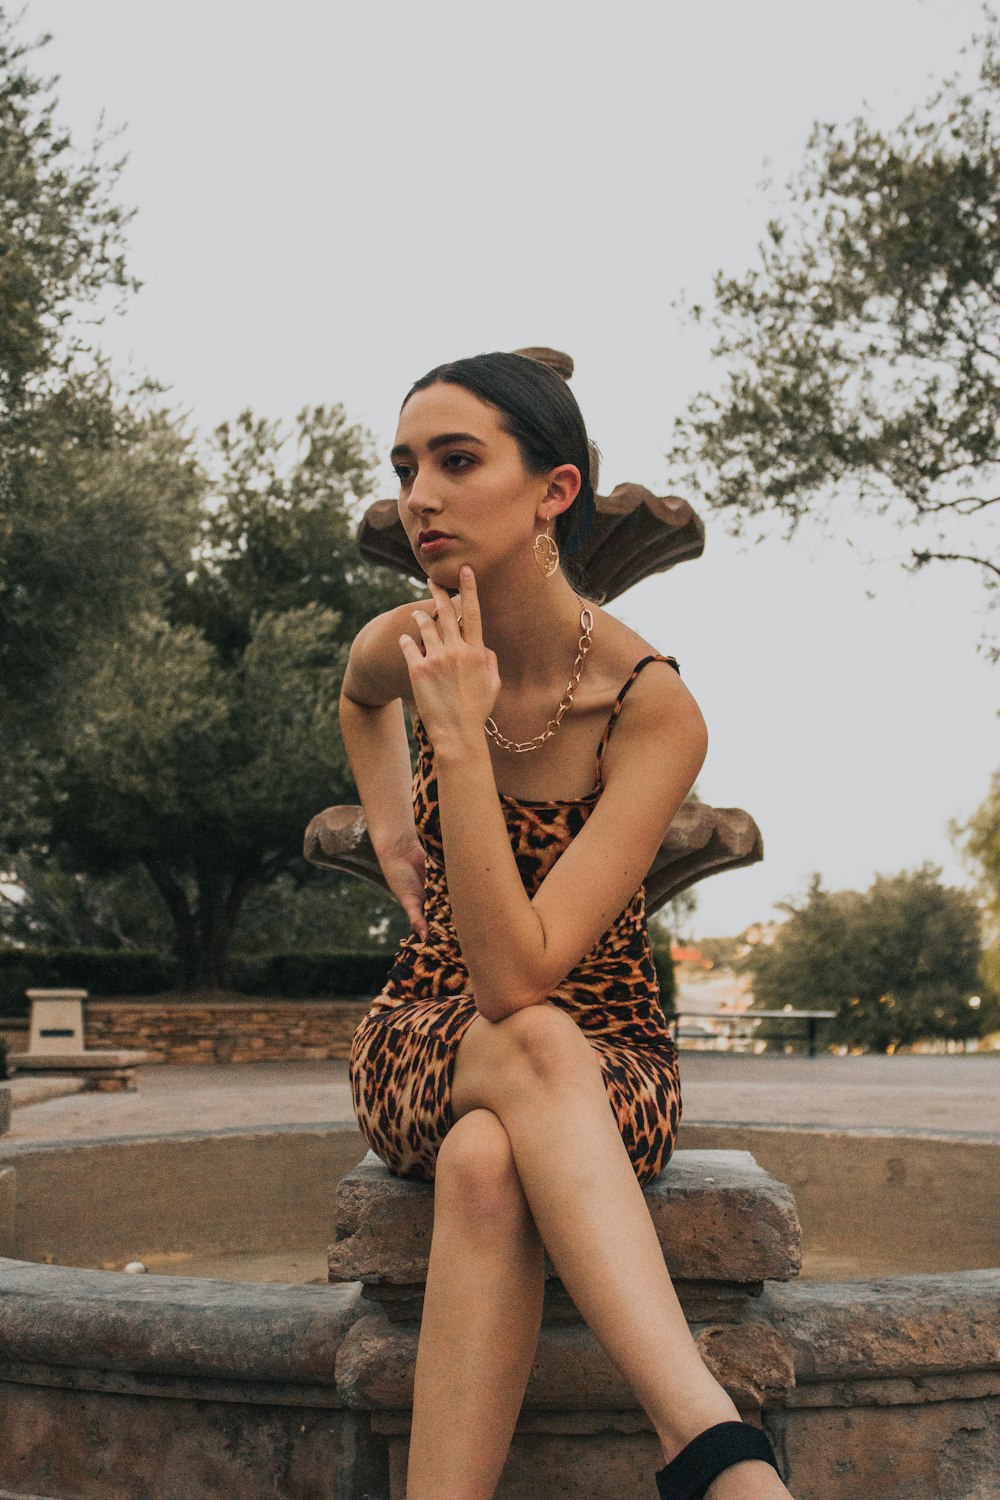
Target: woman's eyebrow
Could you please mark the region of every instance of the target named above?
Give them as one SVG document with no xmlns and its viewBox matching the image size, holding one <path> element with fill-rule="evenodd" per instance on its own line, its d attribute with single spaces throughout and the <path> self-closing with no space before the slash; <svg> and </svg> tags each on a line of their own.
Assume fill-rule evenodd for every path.
<svg viewBox="0 0 1000 1500">
<path fill-rule="evenodd" d="M 434 451 L 443 446 L 456 442 L 471 443 L 481 446 L 486 446 L 484 441 L 469 433 L 457 432 L 437 435 L 429 440 L 427 446 L 429 451 Z M 413 457 L 413 450 L 407 445 L 395 445 L 391 451 L 390 460 L 394 461 L 400 457 Z"/>
</svg>

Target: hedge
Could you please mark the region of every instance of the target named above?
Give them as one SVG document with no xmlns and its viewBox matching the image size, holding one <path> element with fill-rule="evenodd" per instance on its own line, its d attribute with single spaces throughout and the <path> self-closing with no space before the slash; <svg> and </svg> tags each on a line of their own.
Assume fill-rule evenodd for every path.
<svg viewBox="0 0 1000 1500">
<path fill-rule="evenodd" d="M 0 949 L 0 1014 L 10 1016 L 27 1015 L 30 1007 L 25 992 L 29 988 L 83 988 L 93 996 L 137 996 L 175 990 L 177 975 L 176 962 L 157 953 L 137 950 L 35 949 Z M 374 996 L 383 986 L 394 955 L 385 950 L 376 953 L 300 952 L 243 958 L 234 956 L 230 966 L 231 988 L 243 994 L 292 998 L 311 996 Z"/>
</svg>

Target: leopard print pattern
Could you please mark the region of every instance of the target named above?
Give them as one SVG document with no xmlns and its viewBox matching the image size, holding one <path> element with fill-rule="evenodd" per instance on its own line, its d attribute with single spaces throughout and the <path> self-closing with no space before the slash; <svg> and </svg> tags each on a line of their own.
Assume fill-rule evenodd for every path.
<svg viewBox="0 0 1000 1500">
<path fill-rule="evenodd" d="M 423 942 L 413 932 L 402 941 L 383 991 L 375 998 L 353 1038 L 349 1071 L 356 1117 L 366 1140 L 394 1174 L 433 1181 L 437 1151 L 453 1122 L 450 1100 L 455 1053 L 477 1012 L 452 919 L 447 890 L 432 746 L 418 718 L 414 726 L 418 753 L 413 782 L 415 823 L 425 854 L 425 914 L 429 931 Z M 646 926 L 644 887 L 640 887 L 608 930 L 548 998 L 573 1018 L 595 1050 L 616 1122 L 641 1186 L 646 1186 L 664 1168 L 674 1148 L 682 1110 L 677 1052 L 663 1016 Z M 499 793 L 518 870 L 528 895 L 534 894 L 555 862 L 584 825 L 600 795 L 603 753 L 632 683 L 650 660 L 668 662 L 679 672 L 675 658 L 656 655 L 639 661 L 617 698 L 597 751 L 597 781 L 592 793 L 575 801 L 530 801 Z"/>
</svg>

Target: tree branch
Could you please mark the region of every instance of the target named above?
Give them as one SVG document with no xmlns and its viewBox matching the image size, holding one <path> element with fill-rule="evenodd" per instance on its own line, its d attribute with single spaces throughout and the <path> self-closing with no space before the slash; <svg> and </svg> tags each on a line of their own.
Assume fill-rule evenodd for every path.
<svg viewBox="0 0 1000 1500">
<path fill-rule="evenodd" d="M 912 553 L 915 568 L 921 566 L 932 560 L 952 561 L 961 560 L 969 561 L 988 570 L 1000 578 L 1000 566 L 986 559 L 972 555 L 934 552 L 930 551 L 920 552 L 913 549 Z"/>
</svg>

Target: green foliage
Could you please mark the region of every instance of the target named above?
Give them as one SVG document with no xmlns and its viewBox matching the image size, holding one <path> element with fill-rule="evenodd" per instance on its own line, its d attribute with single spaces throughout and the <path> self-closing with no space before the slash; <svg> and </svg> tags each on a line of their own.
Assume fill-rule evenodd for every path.
<svg viewBox="0 0 1000 1500">
<path fill-rule="evenodd" d="M 0 949 L 0 1015 L 27 1015 L 30 1008 L 25 992 L 29 988 L 82 988 L 96 996 L 155 994 L 171 987 L 176 979 L 176 963 L 160 954 L 131 950 Z"/>
<path fill-rule="evenodd" d="M 978 1010 L 969 1007 L 969 997 L 982 990 L 978 969 L 981 952 L 978 907 L 967 891 L 939 884 L 940 869 L 927 862 L 918 869 L 891 877 L 878 876 L 867 893 L 824 891 L 819 875 L 813 875 L 803 903 L 778 903 L 790 915 L 771 945 L 758 944 L 737 967 L 752 974 L 755 1008 L 836 1009 L 838 1017 L 820 1030 L 822 1042 L 841 1042 L 885 1052 L 926 1038 L 966 1038 L 983 1034 L 996 1026 L 1000 1008 L 992 998 Z"/>
<path fill-rule="evenodd" d="M 168 612 L 173 623 L 195 625 L 226 662 L 248 649 L 255 617 L 263 607 L 282 615 L 314 604 L 335 612 L 342 621 L 345 638 L 351 639 L 369 618 L 401 601 L 400 586 L 393 575 L 364 563 L 354 543 L 355 524 L 364 500 L 370 498 L 377 457 L 371 434 L 349 421 L 342 405 L 302 409 L 291 432 L 244 409 L 234 423 L 224 423 L 215 430 L 205 463 L 208 473 L 193 567 L 172 591 Z"/>
<path fill-rule="evenodd" d="M 127 997 L 162 994 L 177 985 L 177 961 L 158 953 L 124 950 L 52 949 L 0 949 L 0 1016 L 27 1016 L 31 1007 L 25 993 L 28 988 L 63 987 L 84 988 L 94 997 Z M 393 957 L 387 951 L 314 951 L 233 957 L 231 964 L 232 988 L 243 994 L 287 998 L 372 996 L 383 987 Z"/>
<path fill-rule="evenodd" d="M 993 775 L 986 798 L 965 825 L 953 821 L 949 829 L 977 872 L 985 910 L 987 947 L 982 960 L 982 976 L 986 986 L 1000 997 L 1000 770 Z"/>
<path fill-rule="evenodd" d="M 683 892 L 679 898 L 659 909 L 649 920 L 647 926 L 660 995 L 661 1008 L 667 1017 L 671 1016 L 675 1007 L 677 985 L 674 965 L 671 955 L 671 945 L 674 939 L 679 912 L 685 917 L 690 916 L 695 904 L 688 892 Z"/>
<path fill-rule="evenodd" d="M 386 952 L 300 952 L 279 953 L 256 959 L 233 957 L 231 973 L 234 986 L 243 993 L 293 998 L 374 996 L 384 987 L 392 956 Z"/>
<path fill-rule="evenodd" d="M 81 305 L 94 304 L 106 292 L 122 293 L 139 285 L 125 272 L 124 230 L 132 214 L 115 204 L 113 194 L 125 160 L 107 161 L 107 139 L 97 138 L 83 157 L 74 148 L 68 134 L 56 124 L 52 83 L 36 76 L 27 64 L 32 53 L 51 39 L 47 34 L 31 44 L 18 41 L 5 7 L 0 7 L 0 199 L 3 203 L 3 254 L 0 258 L 0 411 L 19 407 L 33 384 L 42 380 L 55 364 L 87 346 L 70 327 Z"/>
<path fill-rule="evenodd" d="M 689 467 L 683 481 L 728 517 L 732 534 L 741 534 L 750 517 L 772 517 L 786 523 L 786 538 L 808 513 L 822 525 L 833 525 L 832 496 L 851 495 L 862 512 L 889 513 L 912 533 L 911 570 L 935 560 L 973 562 L 993 604 L 1000 602 L 997 537 L 988 529 L 1000 499 L 1000 235 L 1000 26 L 994 16 L 980 46 L 978 84 L 969 90 L 949 78 L 929 101 L 887 133 L 859 117 L 846 126 L 816 124 L 802 170 L 789 185 L 788 221 L 773 219 L 759 248 L 761 263 L 740 277 L 717 272 L 711 309 L 692 308 L 696 321 L 706 316 L 717 336 L 713 351 L 725 376 L 721 391 L 699 394 L 676 426 L 671 462 Z"/>
<path fill-rule="evenodd" d="M 155 403 L 156 387 L 147 382 L 128 392 L 117 393 L 89 334 L 109 296 L 118 298 L 135 286 L 124 266 L 124 229 L 131 215 L 112 201 L 122 163 L 107 161 L 107 141 L 98 140 L 82 155 L 55 122 L 51 84 L 34 76 L 28 62 L 37 45 L 18 42 L 4 8 L 0 7 L 0 334 L 0 798 L 5 810 L 4 832 L 31 827 L 30 781 L 53 751 L 68 685 L 86 671 L 90 652 L 120 629 L 135 608 L 150 604 L 190 554 L 196 490 L 189 444 Z"/>
<path fill-rule="evenodd" d="M 144 866 L 171 915 L 184 984 L 225 984 L 231 938 L 248 893 L 287 872 L 300 884 L 323 878 L 302 861 L 302 834 L 312 814 L 333 803 L 357 800 L 338 729 L 338 696 L 350 640 L 369 615 L 415 594 L 410 585 L 372 569 L 361 559 L 353 539 L 351 516 L 370 483 L 368 438 L 335 408 L 302 412 L 291 440 L 278 425 L 258 423 L 249 413 L 216 433 L 202 503 L 203 531 L 190 568 L 173 578 L 163 610 L 139 610 L 70 695 L 58 771 L 49 778 L 42 797 L 47 823 L 47 852 L 68 868 L 104 876 L 138 861 Z"/>
<path fill-rule="evenodd" d="M 134 863 L 101 878 L 62 868 L 49 853 L 44 858 L 23 851 L 8 862 L 5 885 L 0 885 L 0 943 L 18 947 L 111 948 L 149 949 L 166 955 L 170 949 L 172 925 L 158 893 L 142 864 Z"/>
</svg>

